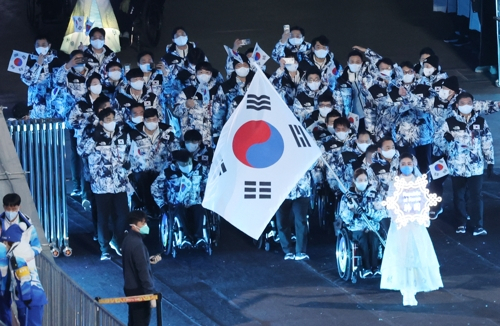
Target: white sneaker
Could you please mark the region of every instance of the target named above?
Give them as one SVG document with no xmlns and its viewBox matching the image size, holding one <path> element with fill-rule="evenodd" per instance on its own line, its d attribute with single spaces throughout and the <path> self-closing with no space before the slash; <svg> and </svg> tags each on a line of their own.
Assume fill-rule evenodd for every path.
<svg viewBox="0 0 500 326">
<path fill-rule="evenodd" d="M 297 257 L 294 256 L 296 255 L 292 253 L 287 253 L 284 258 L 284 260 L 293 260 Z"/>
</svg>

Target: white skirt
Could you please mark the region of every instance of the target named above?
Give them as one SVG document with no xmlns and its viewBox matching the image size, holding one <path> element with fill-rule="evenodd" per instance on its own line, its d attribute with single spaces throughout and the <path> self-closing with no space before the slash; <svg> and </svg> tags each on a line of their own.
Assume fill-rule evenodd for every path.
<svg viewBox="0 0 500 326">
<path fill-rule="evenodd" d="M 396 225 L 391 222 L 388 234 L 381 267 L 381 289 L 398 290 L 407 290 L 413 292 L 424 292 L 436 290 L 443 286 L 441 276 L 439 270 L 439 265 L 427 228 L 415 222 L 410 222 L 404 227 L 398 230 Z"/>
</svg>

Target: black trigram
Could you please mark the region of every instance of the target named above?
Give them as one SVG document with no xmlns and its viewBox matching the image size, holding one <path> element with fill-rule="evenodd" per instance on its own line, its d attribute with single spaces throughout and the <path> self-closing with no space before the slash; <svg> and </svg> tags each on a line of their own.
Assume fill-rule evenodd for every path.
<svg viewBox="0 0 500 326">
<path fill-rule="evenodd" d="M 289 127 L 296 142 L 298 147 L 311 147 L 311 146 L 307 138 L 304 130 L 302 126 L 298 125 L 289 125 Z"/>
<path fill-rule="evenodd" d="M 247 109 L 253 109 L 258 111 L 263 110 L 271 110 L 271 106 L 270 97 L 265 95 L 258 96 L 254 94 L 248 94 L 247 99 Z"/>
<path fill-rule="evenodd" d="M 259 199 L 271 199 L 271 182 L 262 181 L 258 182 L 258 187 L 256 181 L 245 181 L 244 184 L 245 185 L 244 190 L 244 198 L 247 199 L 257 199 L 257 195 Z"/>
<path fill-rule="evenodd" d="M 219 176 L 226 172 L 227 171 L 225 166 L 224 162 L 221 162 Z"/>
</svg>

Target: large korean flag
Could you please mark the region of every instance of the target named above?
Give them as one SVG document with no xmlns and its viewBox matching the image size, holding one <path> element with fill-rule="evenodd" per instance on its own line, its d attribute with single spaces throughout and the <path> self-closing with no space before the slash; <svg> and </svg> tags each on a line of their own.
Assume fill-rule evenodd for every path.
<svg viewBox="0 0 500 326">
<path fill-rule="evenodd" d="M 279 207 L 306 172 L 321 155 L 320 149 L 292 113 L 260 69 L 258 69 L 246 94 L 223 128 L 217 146 L 209 175 L 203 202 L 204 207 L 213 211 L 220 215 L 236 227 L 253 238 L 257 240 Z"/>
</svg>

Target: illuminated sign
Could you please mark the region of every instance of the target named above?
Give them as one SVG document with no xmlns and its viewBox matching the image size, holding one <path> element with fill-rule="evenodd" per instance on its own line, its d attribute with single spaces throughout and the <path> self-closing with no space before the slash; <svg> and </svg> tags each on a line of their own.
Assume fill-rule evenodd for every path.
<svg viewBox="0 0 500 326">
<path fill-rule="evenodd" d="M 405 226 L 410 222 L 416 222 L 424 226 L 428 227 L 430 224 L 429 216 L 430 206 L 436 206 L 442 199 L 434 193 L 430 194 L 427 188 L 427 175 L 423 175 L 412 181 L 407 181 L 403 178 L 399 177 L 395 177 L 394 187 L 395 189 L 394 194 L 381 203 L 382 205 L 393 211 L 396 216 L 394 221 L 399 229 Z"/>
</svg>

